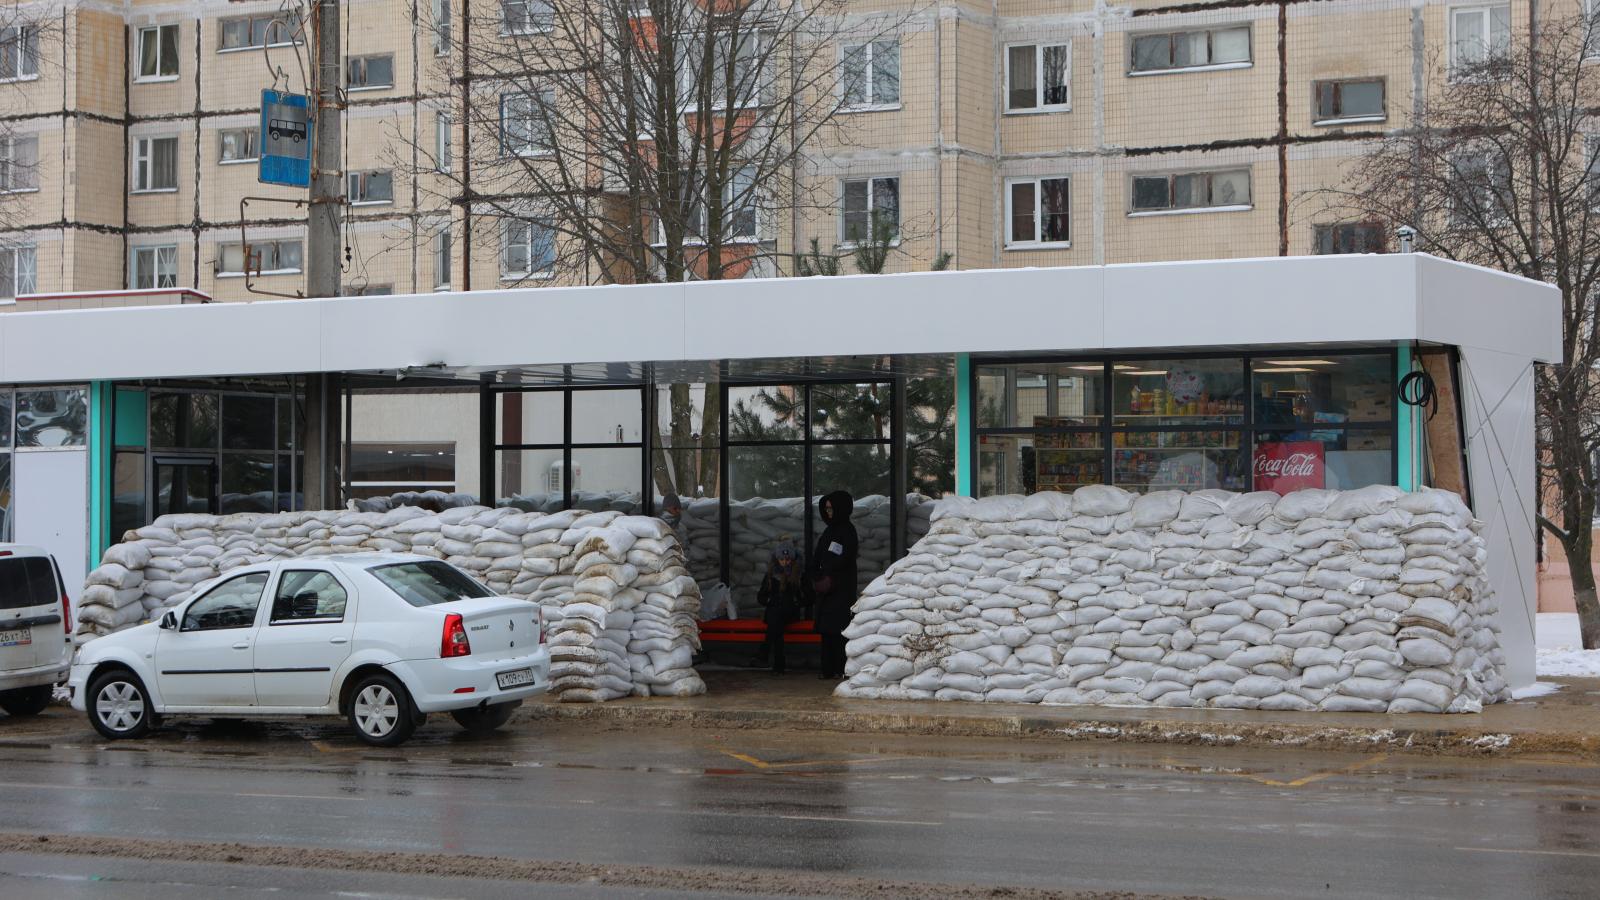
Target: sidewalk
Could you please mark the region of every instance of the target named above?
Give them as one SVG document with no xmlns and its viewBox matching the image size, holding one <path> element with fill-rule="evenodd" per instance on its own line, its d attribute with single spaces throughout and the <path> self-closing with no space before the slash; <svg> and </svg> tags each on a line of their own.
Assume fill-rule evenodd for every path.
<svg viewBox="0 0 1600 900">
<path fill-rule="evenodd" d="M 599 704 L 564 704 L 547 696 L 526 705 L 519 718 L 580 720 L 629 727 L 674 726 L 723 730 L 781 728 L 874 734 L 905 734 L 1164 743 L 1330 750 L 1350 749 L 1421 752 L 1468 756 L 1540 753 L 1573 754 L 1600 761 L 1600 679 L 1545 678 L 1563 688 L 1546 696 L 1491 706 L 1481 714 L 1459 715 L 1267 712 L 1246 710 L 1078 707 L 951 702 L 842 700 L 831 696 L 832 685 L 803 670 L 779 677 L 762 670 L 702 671 L 709 693 L 691 698 L 631 698 Z"/>
</svg>

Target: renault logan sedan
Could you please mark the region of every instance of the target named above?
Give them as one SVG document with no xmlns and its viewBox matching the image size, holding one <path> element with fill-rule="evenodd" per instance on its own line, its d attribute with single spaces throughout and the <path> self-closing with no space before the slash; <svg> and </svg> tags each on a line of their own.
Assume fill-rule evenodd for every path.
<svg viewBox="0 0 1600 900">
<path fill-rule="evenodd" d="M 421 556 L 367 553 L 276 561 L 233 569 L 197 596 L 167 611 L 160 620 L 92 641 L 80 648 L 68 681 L 72 705 L 109 739 L 141 737 L 168 715 L 244 717 L 344 715 L 358 738 L 373 745 L 394 746 L 407 739 L 428 713 L 448 712 L 466 729 L 485 732 L 503 725 L 519 702 L 548 688 L 549 659 L 540 608 L 526 601 L 495 596 L 481 584 L 445 562 Z"/>
</svg>

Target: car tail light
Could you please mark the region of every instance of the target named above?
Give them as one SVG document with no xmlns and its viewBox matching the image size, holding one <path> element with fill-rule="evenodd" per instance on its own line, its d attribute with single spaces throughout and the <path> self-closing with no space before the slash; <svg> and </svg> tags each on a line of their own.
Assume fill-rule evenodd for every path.
<svg viewBox="0 0 1600 900">
<path fill-rule="evenodd" d="M 70 636 L 72 632 L 72 626 L 70 616 L 70 599 L 64 591 L 61 595 L 61 616 L 65 633 Z"/>
<path fill-rule="evenodd" d="M 544 645 L 546 641 L 545 619 L 542 606 L 537 608 L 538 622 L 538 643 Z"/>
<path fill-rule="evenodd" d="M 440 652 L 442 658 L 450 658 L 471 655 L 470 643 L 461 614 L 451 613 L 446 616 L 443 628 Z"/>
</svg>

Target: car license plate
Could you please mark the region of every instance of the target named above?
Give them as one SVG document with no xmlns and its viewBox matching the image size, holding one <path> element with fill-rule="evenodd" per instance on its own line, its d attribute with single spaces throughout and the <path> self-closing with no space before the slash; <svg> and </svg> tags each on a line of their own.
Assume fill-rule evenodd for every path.
<svg viewBox="0 0 1600 900">
<path fill-rule="evenodd" d="M 530 667 L 496 674 L 499 689 L 508 689 L 533 683 L 534 677 Z"/>
<path fill-rule="evenodd" d="M 0 647 L 31 645 L 31 627 L 7 631 L 0 631 Z"/>
</svg>

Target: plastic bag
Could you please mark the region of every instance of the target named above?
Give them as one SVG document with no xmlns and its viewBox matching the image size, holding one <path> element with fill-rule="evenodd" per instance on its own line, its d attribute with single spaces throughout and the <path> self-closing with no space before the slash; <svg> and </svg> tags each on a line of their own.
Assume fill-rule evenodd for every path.
<svg viewBox="0 0 1600 900">
<path fill-rule="evenodd" d="M 701 600 L 701 612 L 700 617 L 701 621 L 717 618 L 726 618 L 735 621 L 738 617 L 737 608 L 733 601 L 730 588 L 724 583 L 718 582 L 715 586 L 703 590 Z"/>
</svg>

